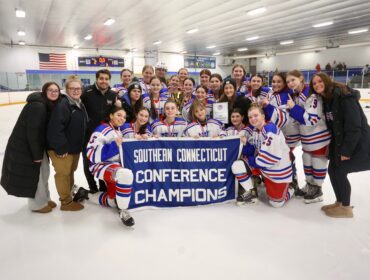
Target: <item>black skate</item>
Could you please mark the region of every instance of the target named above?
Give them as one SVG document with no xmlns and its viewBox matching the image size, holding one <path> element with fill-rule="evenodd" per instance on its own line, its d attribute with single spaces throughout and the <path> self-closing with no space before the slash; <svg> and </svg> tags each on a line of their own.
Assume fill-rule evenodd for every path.
<svg viewBox="0 0 370 280">
<path fill-rule="evenodd" d="M 134 219 L 133 218 L 127 210 L 120 210 L 119 215 L 121 220 L 123 224 L 129 227 L 133 226 L 135 223 Z"/>
<path fill-rule="evenodd" d="M 319 186 L 307 183 L 307 187 L 308 187 L 306 195 L 304 195 L 304 202 L 308 204 L 311 203 L 319 202 L 323 201 L 323 195 L 321 186 Z"/>
<path fill-rule="evenodd" d="M 246 204 L 253 204 L 257 202 L 258 194 L 257 196 L 257 191 L 254 187 L 253 189 L 246 191 L 242 194 L 237 196 L 236 203 L 238 206 Z"/>
<path fill-rule="evenodd" d="M 72 197 L 74 202 L 81 202 L 85 200 L 88 200 L 89 198 L 88 193 L 89 195 L 89 191 L 83 188 L 76 185 L 74 185 L 72 189 Z"/>
</svg>

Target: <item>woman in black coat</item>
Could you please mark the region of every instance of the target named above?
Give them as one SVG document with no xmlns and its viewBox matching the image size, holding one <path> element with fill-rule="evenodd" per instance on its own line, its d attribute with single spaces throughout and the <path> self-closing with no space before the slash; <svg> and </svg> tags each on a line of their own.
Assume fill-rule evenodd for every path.
<svg viewBox="0 0 370 280">
<path fill-rule="evenodd" d="M 51 201 L 48 187 L 49 169 L 49 163 L 46 154 L 46 129 L 49 116 L 60 96 L 60 89 L 57 83 L 49 82 L 42 86 L 42 92 L 34 92 L 27 97 L 27 103 L 20 114 L 15 126 L 9 139 L 5 152 L 2 171 L 1 184 L 8 194 L 20 197 L 25 197 L 29 198 L 28 205 L 31 211 L 42 213 L 48 213 L 56 206 L 55 202 Z"/>
<path fill-rule="evenodd" d="M 310 83 L 310 91 L 322 95 L 324 102 L 324 110 L 328 127 L 331 131 L 332 135 L 332 139 L 329 149 L 329 163 L 328 172 L 336 197 L 336 203 L 323 206 L 322 209 L 329 217 L 348 218 L 353 217 L 352 207 L 350 206 L 351 186 L 347 177 L 348 173 L 370 170 L 370 129 L 366 117 L 358 100 L 359 96 L 352 90 L 343 84 L 332 81 L 327 74 L 320 72 L 313 76 Z"/>
</svg>

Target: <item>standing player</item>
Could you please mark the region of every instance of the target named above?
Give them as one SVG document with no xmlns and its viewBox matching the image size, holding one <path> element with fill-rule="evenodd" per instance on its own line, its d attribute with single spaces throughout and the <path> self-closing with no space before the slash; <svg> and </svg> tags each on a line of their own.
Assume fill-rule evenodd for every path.
<svg viewBox="0 0 370 280">
<path fill-rule="evenodd" d="M 160 94 L 161 88 L 162 88 L 160 79 L 155 76 L 151 78 L 150 83 L 150 92 L 143 95 L 143 101 L 144 107 L 150 110 L 150 123 L 151 123 L 158 119 L 162 119 L 163 115 L 163 111 L 164 105 L 168 98 L 165 94 L 161 93 Z"/>
</svg>

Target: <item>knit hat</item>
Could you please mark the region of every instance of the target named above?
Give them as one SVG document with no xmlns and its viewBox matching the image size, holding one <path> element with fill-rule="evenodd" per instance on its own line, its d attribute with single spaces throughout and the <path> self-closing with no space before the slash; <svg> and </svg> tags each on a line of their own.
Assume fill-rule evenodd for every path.
<svg viewBox="0 0 370 280">
<path fill-rule="evenodd" d="M 235 80 L 231 78 L 228 78 L 224 80 L 223 84 L 223 88 L 226 86 L 224 85 L 230 84 L 234 87 L 235 91 L 237 87 L 236 82 Z"/>
<path fill-rule="evenodd" d="M 142 88 L 139 83 L 133 82 L 135 83 L 131 83 L 128 88 L 128 93 L 129 93 L 134 89 L 140 89 L 141 92 L 142 90 Z"/>
</svg>

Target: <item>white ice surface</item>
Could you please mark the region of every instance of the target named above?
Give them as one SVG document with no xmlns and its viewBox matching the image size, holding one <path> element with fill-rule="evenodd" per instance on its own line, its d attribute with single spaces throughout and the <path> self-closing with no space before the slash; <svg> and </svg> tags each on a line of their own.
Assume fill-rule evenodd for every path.
<svg viewBox="0 0 370 280">
<path fill-rule="evenodd" d="M 319 208 L 325 203 L 332 203 L 335 199 L 328 177 L 324 185 L 324 203 L 306 205 L 300 199 L 293 199 L 282 209 L 274 209 L 267 204 L 265 199 L 256 205 L 239 207 L 232 203 L 200 207 L 138 211 L 133 214 L 137 224 L 134 229 L 124 228 L 114 210 L 87 203 L 83 211 L 72 213 L 62 212 L 57 208 L 48 214 L 31 213 L 27 208 L 26 199 L 9 196 L 0 187 L 0 280 L 25 279 L 123 279 L 127 280 L 136 279 L 280 279 L 370 279 L 370 171 L 349 175 L 352 186 L 352 201 L 355 219 L 335 219 L 326 217 Z M 0 165 L 2 162 L 7 140 L 23 105 L 0 107 Z M 77 184 L 86 186 L 81 164 L 75 177 Z M 49 181 L 53 200 L 58 201 L 52 174 Z M 304 185 L 303 170 L 299 168 L 300 186 Z M 301 153 L 297 151 L 297 167 L 301 166 Z"/>
</svg>

